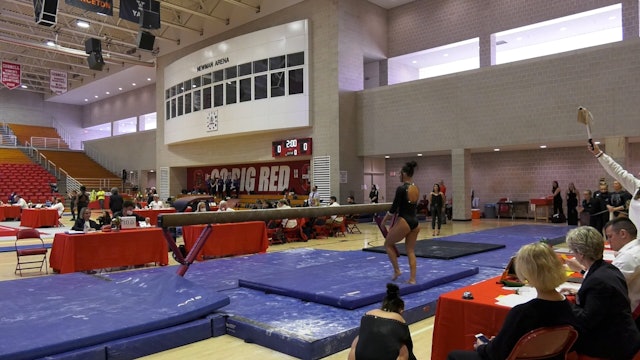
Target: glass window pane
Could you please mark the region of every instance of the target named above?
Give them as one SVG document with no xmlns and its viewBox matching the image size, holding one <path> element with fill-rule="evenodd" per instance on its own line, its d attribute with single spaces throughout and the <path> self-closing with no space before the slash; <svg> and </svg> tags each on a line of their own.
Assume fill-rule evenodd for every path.
<svg viewBox="0 0 640 360">
<path fill-rule="evenodd" d="M 283 68 L 285 64 L 285 55 L 269 58 L 269 68 L 270 70 Z"/>
<path fill-rule="evenodd" d="M 212 75 L 211 73 L 207 73 L 207 74 L 202 75 L 202 85 L 206 85 L 211 84 L 212 80 Z"/>
<path fill-rule="evenodd" d="M 184 81 L 183 86 L 183 92 L 186 92 L 191 90 L 191 79 Z"/>
<path fill-rule="evenodd" d="M 224 69 L 225 75 L 225 79 L 232 79 L 237 77 L 237 68 L 238 67 L 234 66 L 232 67 L 231 67 Z"/>
<path fill-rule="evenodd" d="M 166 103 L 165 114 L 165 120 L 169 120 L 171 117 L 171 101 L 167 101 Z"/>
<path fill-rule="evenodd" d="M 288 73 L 289 78 L 288 79 L 289 90 L 289 94 L 296 94 L 303 93 L 303 70 L 301 67 L 300 69 L 290 70 Z"/>
<path fill-rule="evenodd" d="M 224 85 L 220 84 L 214 86 L 214 97 L 213 95 L 214 103 L 214 107 L 218 107 L 223 105 L 224 103 L 223 90 L 223 86 Z"/>
<path fill-rule="evenodd" d="M 226 85 L 226 104 L 233 104 L 237 102 L 236 87 L 237 87 L 236 82 L 237 81 L 233 81 L 231 82 L 227 82 Z"/>
<path fill-rule="evenodd" d="M 304 52 L 298 52 L 300 53 L 288 54 L 287 57 L 287 65 L 288 67 L 302 65 L 304 64 Z"/>
<path fill-rule="evenodd" d="M 172 97 L 176 95 L 176 86 L 174 86 L 170 88 L 170 97 Z"/>
<path fill-rule="evenodd" d="M 174 99 L 171 99 L 171 118 L 175 118 L 177 113 L 177 107 L 176 98 L 172 98 Z"/>
<path fill-rule="evenodd" d="M 240 79 L 240 102 L 250 101 L 251 99 L 251 78 Z"/>
<path fill-rule="evenodd" d="M 254 88 L 254 92 L 255 100 L 267 98 L 267 76 L 265 75 L 255 76 Z"/>
<path fill-rule="evenodd" d="M 165 99 L 168 99 L 170 96 L 170 89 L 166 89 L 165 92 Z"/>
<path fill-rule="evenodd" d="M 139 116 L 139 131 L 151 130 L 157 128 L 157 113 L 152 113 L 146 114 Z"/>
<path fill-rule="evenodd" d="M 176 99 L 178 100 L 177 105 L 177 116 L 179 116 L 183 115 L 183 96 L 180 96 Z"/>
<path fill-rule="evenodd" d="M 271 86 L 270 84 L 271 91 L 271 97 L 275 97 L 282 96 L 285 94 L 284 87 L 285 87 L 284 80 L 284 72 L 276 72 L 271 74 Z"/>
<path fill-rule="evenodd" d="M 113 136 L 118 135 L 130 133 L 135 133 L 137 130 L 137 118 L 135 117 L 119 120 L 113 122 Z"/>
<path fill-rule="evenodd" d="M 268 60 L 266 59 L 261 59 L 263 60 L 254 61 L 253 63 L 254 73 L 256 73 L 263 72 L 268 70 Z"/>
<path fill-rule="evenodd" d="M 207 109 L 211 108 L 212 103 L 211 100 L 211 87 L 205 87 L 202 92 L 202 99 L 203 109 Z"/>
<path fill-rule="evenodd" d="M 194 112 L 202 110 L 201 109 L 201 90 L 199 89 L 193 91 L 193 110 Z"/>
<path fill-rule="evenodd" d="M 195 77 L 191 80 L 192 84 L 191 88 L 196 88 L 201 86 L 201 80 L 200 76 L 196 77 Z"/>
<path fill-rule="evenodd" d="M 90 140 L 111 137 L 112 125 L 110 122 L 106 123 L 89 127 L 83 129 L 83 136 L 84 140 Z"/>
<path fill-rule="evenodd" d="M 176 95 L 179 94 L 183 93 L 184 91 L 183 83 L 179 83 L 181 84 L 176 85 Z"/>
<path fill-rule="evenodd" d="M 219 82 L 223 80 L 224 80 L 224 75 L 223 70 L 218 70 L 213 73 L 213 82 Z"/>
<path fill-rule="evenodd" d="M 243 76 L 250 75 L 252 72 L 252 63 L 246 63 L 238 66 L 238 76 Z"/>
<path fill-rule="evenodd" d="M 187 114 L 191 113 L 192 107 L 192 103 L 191 98 L 192 100 L 192 94 L 190 93 L 186 93 L 184 97 L 184 102 L 185 114 Z"/>
</svg>

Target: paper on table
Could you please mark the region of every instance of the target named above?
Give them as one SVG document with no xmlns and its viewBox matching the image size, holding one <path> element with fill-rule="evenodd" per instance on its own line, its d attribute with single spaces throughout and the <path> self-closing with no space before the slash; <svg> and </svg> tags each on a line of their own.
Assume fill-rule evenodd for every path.
<svg viewBox="0 0 640 360">
<path fill-rule="evenodd" d="M 525 303 L 536 297 L 537 293 L 535 289 L 529 286 L 524 286 L 516 289 L 517 293 L 497 297 L 496 300 L 497 300 L 496 304 L 498 305 L 510 307 Z"/>
</svg>

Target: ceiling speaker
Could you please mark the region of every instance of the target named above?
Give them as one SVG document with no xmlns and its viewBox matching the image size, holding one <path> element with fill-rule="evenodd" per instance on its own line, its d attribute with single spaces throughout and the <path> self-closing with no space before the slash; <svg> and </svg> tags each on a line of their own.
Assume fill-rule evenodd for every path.
<svg viewBox="0 0 640 360">
<path fill-rule="evenodd" d="M 152 51 L 154 47 L 155 37 L 154 35 L 146 31 L 141 30 L 138 34 L 137 39 L 138 48 L 145 50 L 147 50 Z"/>
<path fill-rule="evenodd" d="M 87 58 L 87 61 L 90 69 L 95 70 L 102 71 L 103 67 L 105 64 L 101 53 L 97 52 L 91 52 Z"/>
<path fill-rule="evenodd" d="M 88 54 L 95 52 L 101 53 L 101 41 L 98 39 L 94 38 L 90 38 L 85 41 L 85 52 Z"/>
<path fill-rule="evenodd" d="M 56 24 L 57 11 L 58 5 L 58 0 L 33 0 L 34 3 L 35 21 L 37 24 L 45 26 L 52 26 Z"/>
</svg>

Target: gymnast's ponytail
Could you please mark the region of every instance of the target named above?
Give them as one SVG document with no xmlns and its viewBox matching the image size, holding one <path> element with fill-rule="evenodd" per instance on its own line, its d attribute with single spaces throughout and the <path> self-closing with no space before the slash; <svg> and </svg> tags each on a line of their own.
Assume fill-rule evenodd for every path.
<svg viewBox="0 0 640 360">
<path fill-rule="evenodd" d="M 382 303 L 381 310 L 389 312 L 395 312 L 401 314 L 404 310 L 404 302 L 399 296 L 399 287 L 392 283 L 387 283 L 387 293 Z"/>
<path fill-rule="evenodd" d="M 407 175 L 409 177 L 413 177 L 415 167 L 417 167 L 417 165 L 416 161 L 409 161 L 403 166 L 401 171 Z"/>
</svg>

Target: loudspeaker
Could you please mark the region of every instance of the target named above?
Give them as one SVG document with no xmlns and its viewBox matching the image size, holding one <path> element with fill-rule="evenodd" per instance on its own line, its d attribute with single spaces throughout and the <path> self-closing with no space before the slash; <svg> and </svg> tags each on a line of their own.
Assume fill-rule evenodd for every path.
<svg viewBox="0 0 640 360">
<path fill-rule="evenodd" d="M 90 38 L 85 41 L 85 52 L 88 54 L 96 52 L 100 53 L 101 51 L 101 41 L 98 39 L 94 38 Z"/>
<path fill-rule="evenodd" d="M 138 34 L 137 39 L 138 48 L 145 50 L 147 50 L 152 51 L 154 47 L 155 37 L 155 36 L 148 32 L 144 31 L 140 31 Z"/>
<path fill-rule="evenodd" d="M 139 24 L 141 28 L 150 29 L 159 29 L 161 25 L 160 22 L 160 13 L 147 10 L 141 10 L 139 18 Z"/>
<path fill-rule="evenodd" d="M 95 70 L 102 71 L 103 67 L 105 64 L 101 53 L 97 52 L 93 52 L 87 57 L 87 61 L 90 69 Z"/>
<path fill-rule="evenodd" d="M 52 26 L 56 24 L 57 11 L 58 5 L 58 0 L 33 0 L 34 3 L 35 21 L 37 24 L 47 26 Z"/>
<path fill-rule="evenodd" d="M 149 0 L 147 10 L 158 13 L 160 12 L 160 2 L 155 0 Z"/>
</svg>

